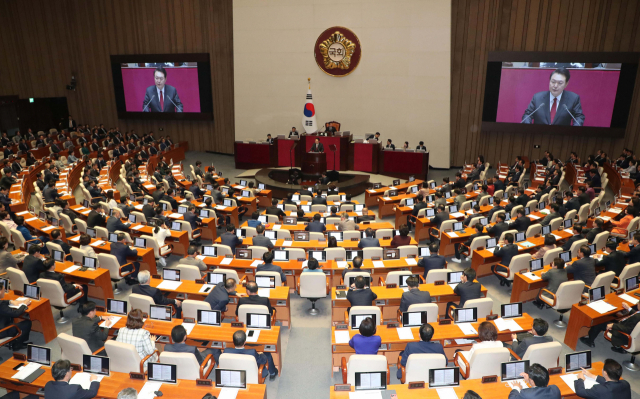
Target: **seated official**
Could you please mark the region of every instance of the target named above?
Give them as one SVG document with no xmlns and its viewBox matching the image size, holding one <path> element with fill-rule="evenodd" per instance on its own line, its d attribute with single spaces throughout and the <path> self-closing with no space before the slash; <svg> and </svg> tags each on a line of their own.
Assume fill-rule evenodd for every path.
<svg viewBox="0 0 640 399">
<path fill-rule="evenodd" d="M 487 236 L 484 232 L 484 226 L 479 222 L 474 225 L 475 233 L 469 236 L 466 241 L 462 245 L 470 249 L 471 244 L 475 238 Z M 460 244 L 456 243 L 454 246 L 455 252 L 455 256 L 450 259 L 456 263 L 461 263 L 461 259 Z M 470 258 L 472 254 L 470 250 L 468 255 Z"/>
<path fill-rule="evenodd" d="M 408 291 L 403 292 L 399 308 L 401 312 L 405 312 L 408 310 L 409 306 L 414 304 L 431 303 L 431 297 L 429 291 L 421 291 L 419 288 L 420 282 L 419 278 L 415 276 L 412 276 L 407 278 L 406 282 L 408 287 Z"/>
<path fill-rule="evenodd" d="M 305 214 L 305 213 L 302 209 L 298 209 L 296 212 L 297 218 L 297 222 L 309 222 L 310 220 L 310 218 L 304 216 Z"/>
<path fill-rule="evenodd" d="M 195 245 L 191 245 L 188 247 L 187 256 L 180 259 L 178 263 L 179 264 L 189 265 L 198 267 L 201 272 L 204 272 L 208 270 L 208 266 L 200 259 L 197 258 L 198 254 L 198 249 Z"/>
<path fill-rule="evenodd" d="M 106 227 L 109 233 L 114 233 L 117 231 L 129 231 L 129 229 L 131 225 L 131 223 L 127 222 L 126 224 L 121 221 L 119 217 L 115 215 L 119 215 L 116 211 L 113 216 L 109 216 L 106 223 Z"/>
<path fill-rule="evenodd" d="M 272 206 L 266 208 L 265 214 L 270 215 L 274 215 L 278 216 L 279 219 L 281 219 L 285 216 L 286 216 L 285 212 L 277 207 L 278 203 L 278 199 L 274 198 L 272 200 Z"/>
<path fill-rule="evenodd" d="M 44 389 L 44 399 L 87 399 L 94 398 L 98 393 L 100 386 L 100 382 L 97 374 L 89 374 L 90 385 L 89 389 L 84 389 L 81 385 L 73 384 L 68 384 L 72 376 L 71 364 L 69 360 L 60 359 L 54 363 L 51 369 L 51 374 L 54 380 L 46 382 Z"/>
<path fill-rule="evenodd" d="M 548 281 L 548 285 L 545 289 L 555 294 L 562 283 L 568 281 L 567 271 L 565 268 L 565 264 L 564 260 L 558 257 L 554 259 L 550 269 L 546 272 L 541 275 L 542 280 Z M 542 309 L 545 307 L 546 303 L 538 298 L 532 303 Z"/>
<path fill-rule="evenodd" d="M 549 326 L 546 320 L 539 318 L 534 318 L 532 328 L 528 333 L 512 334 L 512 344 L 510 345 L 504 342 L 504 346 L 510 348 L 519 358 L 523 357 L 529 347 L 537 344 L 553 342 L 553 337 L 549 336 L 545 336 Z"/>
<path fill-rule="evenodd" d="M 271 306 L 270 301 L 268 297 L 263 297 L 258 295 L 258 285 L 254 282 L 248 282 L 246 285 L 247 296 L 239 298 L 237 307 L 236 308 L 236 316 L 238 316 L 238 310 L 242 304 L 253 305 L 263 305 L 267 307 L 271 315 L 275 314 L 275 309 Z M 245 322 L 244 320 L 240 320 L 241 322 Z"/>
<path fill-rule="evenodd" d="M 408 235 L 410 231 L 407 225 L 405 224 L 404 224 L 400 226 L 399 230 L 400 234 L 394 236 L 390 244 L 391 248 L 398 248 L 399 246 L 410 245 L 411 243 L 411 237 L 409 236 Z"/>
<path fill-rule="evenodd" d="M 69 256 L 70 252 L 71 246 L 65 242 L 63 242 L 60 238 L 60 234 L 61 236 L 60 230 L 56 229 L 50 232 L 51 239 L 50 242 L 54 243 L 60 246 L 65 254 Z"/>
<path fill-rule="evenodd" d="M 28 255 L 24 258 L 23 263 L 22 269 L 26 277 L 30 284 L 35 283 L 40 276 L 41 273 L 47 270 L 44 264 L 44 256 L 40 253 L 41 249 L 41 245 L 31 245 L 28 251 Z"/>
<path fill-rule="evenodd" d="M 610 240 L 606 243 L 604 250 L 605 253 L 602 259 L 596 263 L 595 267 L 605 269 L 601 272 L 607 272 L 612 271 L 619 277 L 622 271 L 626 265 L 626 261 L 623 252 L 617 250 L 617 245 L 616 241 Z"/>
<path fill-rule="evenodd" d="M 473 343 L 472 347 L 467 351 L 460 351 L 460 356 L 463 356 L 469 362 L 475 350 L 481 349 L 492 348 L 503 348 L 503 344 L 502 341 L 498 340 L 498 333 L 497 329 L 493 323 L 489 321 L 485 321 L 479 324 L 478 330 L 478 334 L 479 342 Z"/>
<path fill-rule="evenodd" d="M 263 369 L 262 376 L 266 378 L 267 372 L 269 375 L 269 380 L 272 381 L 277 377 L 278 371 L 273 360 L 271 353 L 267 352 L 261 353 L 260 354 L 254 349 L 245 349 L 246 334 L 243 330 L 238 330 L 233 335 L 234 348 L 226 347 L 223 353 L 240 354 L 244 354 L 254 356 L 258 366 L 266 364 L 268 366 Z"/>
<path fill-rule="evenodd" d="M 591 258 L 591 251 L 589 247 L 584 245 L 579 248 L 577 255 L 578 260 L 577 260 L 570 265 L 565 267 L 565 272 L 568 274 L 573 274 L 573 280 L 582 280 L 587 286 L 591 286 L 596 277 L 596 268 L 597 264 L 595 259 Z"/>
<path fill-rule="evenodd" d="M 481 298 L 481 284 L 475 280 L 476 274 L 475 270 L 471 268 L 466 268 L 463 272 L 460 283 L 453 289 L 454 293 L 460 297 L 460 301 L 458 305 L 453 302 L 448 302 L 446 309 L 446 317 L 450 317 L 450 308 L 463 308 L 467 300 L 476 299 Z"/>
<path fill-rule="evenodd" d="M 126 237 L 124 233 L 117 233 L 117 242 L 111 243 L 110 250 L 110 254 L 115 256 L 120 266 L 123 266 L 130 263 L 133 264 L 122 270 L 125 272 L 132 270 L 134 272 L 126 276 L 125 275 L 125 280 L 128 285 L 132 285 L 137 283 L 138 274 L 140 269 L 140 262 L 128 262 L 127 257 L 138 257 L 138 251 L 126 245 L 125 241 Z"/>
<path fill-rule="evenodd" d="M 509 230 L 509 225 L 505 221 L 506 215 L 503 213 L 501 213 L 496 216 L 496 222 L 493 226 L 488 229 L 487 233 L 493 237 L 500 238 L 505 231 Z"/>
<path fill-rule="evenodd" d="M 556 247 L 556 239 L 554 235 L 552 234 L 545 234 L 544 239 L 543 246 L 534 254 L 532 256 L 533 259 L 543 259 L 545 254 L 549 251 L 555 249 Z"/>
<path fill-rule="evenodd" d="M 343 211 L 340 215 L 340 221 L 337 226 L 338 230 L 343 231 L 352 231 L 359 230 L 359 225 L 354 221 L 349 219 L 348 213 Z M 334 209 L 338 210 L 334 207 L 332 207 L 332 213 Z"/>
<path fill-rule="evenodd" d="M 3 300 L 6 292 L 3 284 L 0 284 L 0 330 L 13 325 L 21 331 L 21 335 L 6 346 L 14 351 L 22 350 L 27 348 L 28 341 L 32 325 L 31 319 L 22 319 L 17 323 L 13 322 L 15 318 L 22 317 L 31 303 L 31 299 L 25 298 L 18 300 Z M 18 333 L 17 329 L 12 327 L 4 331 L 0 332 L 0 338 L 15 337 Z M 18 306 L 18 308 L 13 308 L 9 305 Z"/>
<path fill-rule="evenodd" d="M 234 225 L 228 224 L 226 227 L 226 232 L 220 236 L 221 244 L 229 246 L 231 250 L 232 254 L 235 254 L 236 246 L 242 245 L 243 241 L 237 237 L 236 233 L 236 229 Z"/>
<path fill-rule="evenodd" d="M 509 394 L 508 399 L 561 399 L 560 389 L 554 385 L 549 386 L 549 374 L 546 368 L 537 363 L 533 363 L 529 368 L 528 372 L 521 374 L 525 382 L 530 388 L 528 388 L 522 384 L 516 381 L 514 383 L 520 390 L 513 388 Z"/>
<path fill-rule="evenodd" d="M 554 203 L 550 204 L 551 212 L 543 218 L 543 220 L 539 223 L 543 226 L 546 226 L 550 224 L 550 222 L 554 219 L 562 217 L 559 213 L 559 208 L 558 204 Z"/>
<path fill-rule="evenodd" d="M 327 201 L 325 196 L 324 198 L 322 195 L 322 191 L 319 187 L 315 192 L 316 195 L 312 198 L 312 200 L 311 204 L 314 205 L 318 204 L 323 205 L 327 205 Z"/>
<path fill-rule="evenodd" d="M 365 286 L 365 280 L 363 276 L 357 276 L 354 283 L 349 288 L 347 295 L 347 299 L 351 306 L 372 306 L 372 302 L 377 299 L 377 295 L 367 286 Z"/>
<path fill-rule="evenodd" d="M 98 202 L 93 202 L 90 206 L 91 210 L 87 217 L 87 227 L 92 228 L 97 226 L 102 227 L 106 227 L 106 216 L 104 215 L 104 211 L 101 207 Z"/>
<path fill-rule="evenodd" d="M 603 232 L 605 231 L 604 226 L 604 220 L 600 218 L 596 218 L 594 222 L 596 226 L 587 231 L 586 239 L 587 239 L 589 244 L 592 244 L 595 238 L 598 234 Z"/>
<path fill-rule="evenodd" d="M 209 304 L 212 310 L 218 310 L 224 313 L 226 306 L 230 301 L 229 295 L 236 295 L 236 281 L 232 278 L 227 278 L 224 282 L 220 282 L 212 289 L 204 300 Z"/>
<path fill-rule="evenodd" d="M 493 253 L 494 255 L 501 258 L 500 264 L 508 268 L 512 258 L 517 255 L 519 251 L 519 247 L 514 244 L 514 235 L 511 233 L 506 233 L 504 239 L 506 244 Z M 505 285 L 510 286 L 511 282 L 504 277 L 500 275 L 496 274 L 500 281 L 500 285 L 503 286 Z M 496 273 L 496 271 L 503 271 L 505 268 L 498 268 L 495 264 L 492 267 L 493 272 Z"/>
<path fill-rule="evenodd" d="M 305 231 L 325 233 L 326 231 L 326 225 L 320 221 L 321 217 L 319 213 L 315 213 L 313 217 L 313 221 L 308 224 L 305 228 Z"/>
<path fill-rule="evenodd" d="M 157 362 L 158 356 L 154 354 L 156 347 L 155 349 L 156 335 L 151 335 L 148 330 L 142 328 L 144 324 L 142 309 L 132 309 L 128 314 L 126 324 L 126 326 L 119 329 L 116 339 L 117 342 L 121 342 L 133 345 L 137 351 L 141 360 L 150 355 L 152 355 L 144 362 L 144 370 L 146 373 L 147 367 L 149 362 Z"/>
<path fill-rule="evenodd" d="M 436 214 L 432 219 L 432 224 L 433 224 L 435 228 L 439 230 L 441 226 L 444 221 L 450 220 L 450 215 L 448 211 L 446 209 L 444 205 L 438 205 L 436 209 Z"/>
<path fill-rule="evenodd" d="M 286 276 L 283 271 L 281 267 L 273 264 L 274 254 L 271 252 L 265 252 L 262 258 L 264 263 L 256 267 L 256 272 L 267 271 L 272 272 L 276 272 L 280 274 L 282 283 L 286 285 Z"/>
<path fill-rule="evenodd" d="M 320 266 L 318 261 L 314 258 L 312 258 L 308 260 L 307 266 L 308 267 L 303 269 L 302 273 L 324 273 Z M 335 240 L 335 237 L 329 237 L 329 241 L 332 238 Z"/>
<path fill-rule="evenodd" d="M 381 247 L 379 240 L 376 238 L 374 238 L 374 230 L 370 228 L 366 228 L 365 233 L 366 237 L 361 239 L 357 247 L 361 249 L 369 247 Z"/>
<path fill-rule="evenodd" d="M 209 349 L 205 350 L 204 353 L 205 356 L 200 352 L 196 346 L 188 345 L 186 344 L 187 338 L 187 332 L 184 326 L 180 325 L 177 325 L 172 328 L 171 332 L 172 344 L 167 344 L 164 348 L 164 352 L 185 353 L 189 353 L 193 354 L 200 365 L 202 365 L 204 358 L 209 353 L 213 352 Z"/>
<path fill-rule="evenodd" d="M 426 146 L 424 146 L 424 142 L 422 141 L 420 141 L 418 146 L 416 146 L 416 150 L 420 150 L 425 151 L 427 150 Z"/>
<path fill-rule="evenodd" d="M 528 216 L 525 216 L 524 208 L 518 208 L 516 219 L 512 221 L 509 225 L 509 229 L 513 230 L 517 230 L 519 232 L 525 232 L 531 224 L 531 221 Z"/>
<path fill-rule="evenodd" d="M 631 390 L 629 382 L 621 379 L 623 370 L 620 364 L 616 361 L 612 359 L 605 359 L 602 376 L 596 376 L 588 371 L 583 369 L 578 375 L 578 379 L 574 381 L 574 386 L 576 394 L 581 398 L 594 399 L 616 398 L 623 399 L 631 399 Z M 588 389 L 585 388 L 585 378 L 595 379 L 597 384 Z"/>
<path fill-rule="evenodd" d="M 274 248 L 274 244 L 271 239 L 268 238 L 264 236 L 265 229 L 265 225 L 258 225 L 256 228 L 256 233 L 257 235 L 252 238 L 253 246 L 260 246 L 268 248 L 270 250 Z"/>
<path fill-rule="evenodd" d="M 568 239 L 562 246 L 563 251 L 569 251 L 574 242 L 583 239 L 582 231 L 583 229 L 582 225 L 578 223 L 574 223 L 572 227 L 572 230 L 573 236 Z"/>
<path fill-rule="evenodd" d="M 260 213 L 258 211 L 254 211 L 251 215 L 251 217 L 248 221 L 247 219 L 247 226 L 250 227 L 255 228 L 263 223 L 259 220 Z"/>
<path fill-rule="evenodd" d="M 202 219 L 197 215 L 196 216 L 195 209 L 196 211 L 195 205 L 194 205 L 190 203 L 187 207 L 187 212 L 182 216 L 184 216 L 184 220 L 189 223 L 192 229 L 193 230 L 194 230 L 201 227 L 202 223 Z"/>
<path fill-rule="evenodd" d="M 77 301 L 81 305 L 86 302 L 88 297 L 88 285 L 72 284 L 66 282 L 63 274 L 55 272 L 56 263 L 53 258 L 48 258 L 43 261 L 45 271 L 40 274 L 39 278 L 44 279 L 53 280 L 59 282 L 67 298 L 71 298 L 83 291 L 83 296 Z"/>
<path fill-rule="evenodd" d="M 381 338 L 379 335 L 375 335 L 376 331 L 376 324 L 371 317 L 367 317 L 359 324 L 359 334 L 354 335 L 349 342 L 349 346 L 355 349 L 356 354 L 363 355 L 376 355 L 381 345 Z"/>
<path fill-rule="evenodd" d="M 624 302 L 622 304 L 624 310 L 629 311 L 627 315 L 615 322 L 601 323 L 591 327 L 587 337 L 581 337 L 580 341 L 591 347 L 595 347 L 595 340 L 600 333 L 610 329 L 611 332 L 611 350 L 620 353 L 625 353 L 625 349 L 620 348 L 628 343 L 628 336 L 633 330 L 640 320 L 640 313 L 638 304 L 631 306 Z"/>
<path fill-rule="evenodd" d="M 434 328 L 430 324 L 426 323 L 420 327 L 419 332 L 421 341 L 417 342 L 408 342 L 404 350 L 400 353 L 401 359 L 400 361 L 402 366 L 406 366 L 407 360 L 411 354 L 440 354 L 446 357 L 443 346 L 439 341 L 431 342 L 431 340 L 434 334 Z M 401 369 L 397 369 L 397 377 L 399 380 L 402 376 Z"/>
<path fill-rule="evenodd" d="M 181 318 L 181 308 L 182 300 L 166 298 L 159 289 L 149 285 L 150 279 L 150 274 L 148 270 L 144 270 L 138 274 L 139 285 L 133 287 L 132 293 L 151 297 L 156 305 L 174 305 L 176 312 L 176 317 Z"/>
<path fill-rule="evenodd" d="M 9 266 L 10 267 L 18 268 L 19 261 L 12 255 L 11 251 L 8 250 L 8 241 L 6 237 L 0 237 L 0 273 L 4 274 Z"/>
<path fill-rule="evenodd" d="M 392 140 L 390 139 L 388 139 L 386 144 L 385 149 L 388 149 L 395 150 L 395 146 L 396 145 L 392 144 Z"/>
<path fill-rule="evenodd" d="M 640 233 L 634 233 L 633 238 L 629 241 L 629 245 L 634 247 L 628 252 L 624 253 L 625 258 L 628 264 L 632 264 L 640 262 Z M 2 247 L 2 241 L 0 241 L 0 247 Z"/>
<path fill-rule="evenodd" d="M 446 266 L 446 261 L 444 256 L 438 254 L 438 244 L 432 242 L 429 246 L 430 255 L 426 257 L 422 257 L 418 262 L 418 266 L 424 268 L 424 277 L 426 281 L 429 270 L 444 269 Z"/>
<path fill-rule="evenodd" d="M 363 260 L 361 256 L 357 256 L 351 261 L 352 265 L 348 268 L 343 269 L 342 275 L 343 281 L 347 272 L 365 272 L 371 274 L 373 270 L 369 269 L 361 269 L 362 263 L 363 265 Z M 344 281 L 344 285 L 348 285 L 348 281 Z"/>
<path fill-rule="evenodd" d="M 109 326 L 112 326 L 115 322 L 116 317 L 107 317 L 103 318 L 96 315 L 96 305 L 94 301 L 89 301 L 79 307 L 80 317 L 72 322 L 72 336 L 85 340 L 93 354 L 104 346 L 104 342 L 108 339 L 109 333 Z M 96 355 L 107 356 L 105 349 Z M 106 327 L 98 326 L 102 321 L 106 321 Z"/>
</svg>

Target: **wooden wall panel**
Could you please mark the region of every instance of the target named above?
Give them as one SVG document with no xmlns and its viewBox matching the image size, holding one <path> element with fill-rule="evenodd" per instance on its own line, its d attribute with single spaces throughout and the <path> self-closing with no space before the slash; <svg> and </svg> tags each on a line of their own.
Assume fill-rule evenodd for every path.
<svg viewBox="0 0 640 399">
<path fill-rule="evenodd" d="M 605 137 L 569 137 L 553 135 L 534 136 L 500 132 L 480 131 L 488 51 L 595 51 L 640 52 L 640 2 L 632 0 L 452 0 L 452 10 L 451 165 L 461 165 L 482 153 L 493 166 L 499 161 L 511 161 L 517 155 L 525 155 L 536 160 L 548 148 L 558 157 L 566 159 L 572 150 L 584 157 L 600 148 L 612 156 L 617 156 L 625 146 L 640 154 L 640 76 L 636 81 L 633 102 L 625 137 L 617 139 Z M 538 143 L 542 148 L 533 149 Z"/>
<path fill-rule="evenodd" d="M 37 97 L 67 97 L 70 111 L 78 123 L 101 124 L 118 127 L 123 131 L 135 129 L 138 133 L 152 130 L 159 134 L 170 134 L 174 140 L 189 140 L 191 148 L 232 154 L 235 134 L 234 111 L 232 0 L 120 0 L 98 1 L 74 0 L 2 0 L 0 4 L 0 55 L 0 72 L 3 77 L 0 87 L 0 95 L 18 95 L 22 98 Z M 214 121 L 166 121 L 118 120 L 115 103 L 109 57 L 113 54 L 148 54 L 153 53 L 210 53 L 211 75 L 214 110 Z M 72 72 L 76 74 L 78 84 L 75 92 L 66 91 Z"/>
</svg>

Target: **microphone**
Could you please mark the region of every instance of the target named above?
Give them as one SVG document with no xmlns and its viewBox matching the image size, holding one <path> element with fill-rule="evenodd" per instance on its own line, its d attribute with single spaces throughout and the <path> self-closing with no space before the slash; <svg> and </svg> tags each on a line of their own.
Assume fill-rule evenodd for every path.
<svg viewBox="0 0 640 399">
<path fill-rule="evenodd" d="M 543 106 L 546 104 L 544 103 L 542 103 L 530 114 L 525 117 L 521 122 L 522 123 L 524 123 L 526 119 L 531 117 L 534 114 Z"/>
<path fill-rule="evenodd" d="M 145 112 L 146 109 L 154 98 L 155 98 L 156 95 L 153 95 L 151 99 L 149 101 L 145 106 L 142 111 L 143 112 Z"/>
<path fill-rule="evenodd" d="M 580 126 L 578 121 L 576 119 L 571 113 L 568 108 L 566 104 L 563 105 L 565 109 L 570 115 L 576 124 L 576 126 Z"/>
<path fill-rule="evenodd" d="M 172 102 L 175 107 L 175 112 L 183 112 L 179 110 L 177 105 L 172 101 L 171 97 L 164 96 L 167 98 Z"/>
</svg>

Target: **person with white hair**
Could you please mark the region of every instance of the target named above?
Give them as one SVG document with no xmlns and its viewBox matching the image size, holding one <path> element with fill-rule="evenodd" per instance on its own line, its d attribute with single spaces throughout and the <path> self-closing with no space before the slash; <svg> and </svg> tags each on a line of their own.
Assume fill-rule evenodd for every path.
<svg viewBox="0 0 640 399">
<path fill-rule="evenodd" d="M 118 393 L 117 399 L 137 399 L 137 391 L 133 388 L 126 388 L 124 389 Z"/>
<path fill-rule="evenodd" d="M 132 293 L 151 297 L 156 305 L 174 306 L 176 311 L 175 317 L 180 318 L 181 316 L 181 301 L 168 298 L 164 296 L 160 290 L 149 285 L 150 277 L 150 273 L 147 269 L 138 273 L 138 277 L 139 285 L 133 287 Z"/>
</svg>

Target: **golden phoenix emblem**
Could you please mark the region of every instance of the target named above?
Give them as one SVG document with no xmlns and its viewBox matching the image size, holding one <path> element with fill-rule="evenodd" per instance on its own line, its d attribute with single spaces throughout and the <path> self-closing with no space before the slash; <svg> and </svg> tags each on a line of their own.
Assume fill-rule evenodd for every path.
<svg viewBox="0 0 640 399">
<path fill-rule="evenodd" d="M 336 31 L 327 39 L 318 45 L 323 59 L 325 68 L 330 69 L 349 69 L 351 62 L 351 58 L 356 49 L 356 43 L 346 38 L 340 31 Z"/>
</svg>

